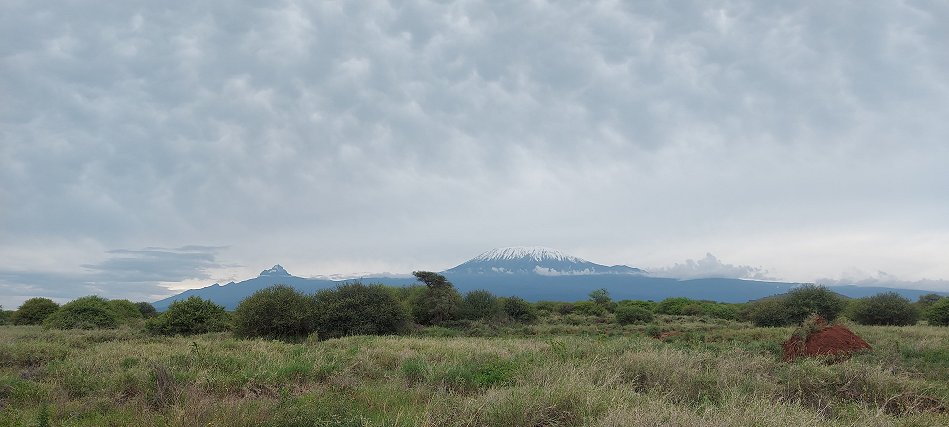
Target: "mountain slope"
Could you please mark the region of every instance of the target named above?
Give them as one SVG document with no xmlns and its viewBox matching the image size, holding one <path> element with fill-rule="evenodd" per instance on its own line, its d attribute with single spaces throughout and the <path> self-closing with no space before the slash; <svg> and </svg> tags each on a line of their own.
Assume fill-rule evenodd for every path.
<svg viewBox="0 0 949 427">
<path fill-rule="evenodd" d="M 495 249 L 485 252 L 470 260 L 444 272 L 448 274 L 517 275 L 533 274 L 547 276 L 581 275 L 624 274 L 645 274 L 643 270 L 623 265 L 609 266 L 601 265 L 548 248 L 540 247 L 508 247 Z"/>
</svg>

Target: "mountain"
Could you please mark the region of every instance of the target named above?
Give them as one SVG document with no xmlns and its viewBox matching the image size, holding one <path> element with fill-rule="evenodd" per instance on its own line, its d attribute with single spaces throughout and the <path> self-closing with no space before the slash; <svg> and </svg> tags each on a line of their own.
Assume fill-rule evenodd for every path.
<svg viewBox="0 0 949 427">
<path fill-rule="evenodd" d="M 495 249 L 485 252 L 470 260 L 444 272 L 448 274 L 473 274 L 492 275 L 496 274 L 515 275 L 536 274 L 544 276 L 582 275 L 621 274 L 645 274 L 644 270 L 623 265 L 606 266 L 598 264 L 576 257 L 568 255 L 553 249 L 541 247 L 508 247 Z"/>
<path fill-rule="evenodd" d="M 607 290 L 613 299 L 660 300 L 671 297 L 684 297 L 725 302 L 744 302 L 786 292 L 799 284 L 727 278 L 709 278 L 682 280 L 648 275 L 644 270 L 623 265 L 607 266 L 598 264 L 551 249 L 538 247 L 510 247 L 488 251 L 457 266 L 442 272 L 461 293 L 481 289 L 487 290 L 499 296 L 518 296 L 530 301 L 547 300 L 572 301 L 585 300 L 591 291 L 602 288 Z M 158 311 L 163 311 L 174 301 L 196 296 L 213 301 L 232 310 L 245 298 L 257 291 L 276 284 L 288 285 L 308 294 L 354 280 L 332 280 L 294 276 L 278 265 L 261 272 L 258 277 L 227 285 L 214 284 L 203 288 L 189 290 L 153 303 Z M 830 286 L 833 291 L 849 297 L 858 298 L 884 292 L 894 292 L 913 300 L 932 291 L 881 287 L 847 286 Z M 394 286 L 404 286 L 416 283 L 415 278 L 370 276 L 356 279 L 365 283 L 381 283 Z"/>
</svg>

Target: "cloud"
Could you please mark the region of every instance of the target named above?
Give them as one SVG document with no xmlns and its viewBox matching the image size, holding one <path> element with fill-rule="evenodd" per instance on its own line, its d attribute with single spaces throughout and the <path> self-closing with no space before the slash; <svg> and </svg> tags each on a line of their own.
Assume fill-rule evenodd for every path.
<svg viewBox="0 0 949 427">
<path fill-rule="evenodd" d="M 841 285 L 850 285 L 874 287 L 904 288 L 911 289 L 930 290 L 945 291 L 949 290 L 949 280 L 934 279 L 906 280 L 895 275 L 880 271 L 875 274 L 871 275 L 858 271 L 852 271 L 835 278 L 822 278 L 815 280 L 816 283 L 830 286 Z"/>
<path fill-rule="evenodd" d="M 659 277 L 669 277 L 681 279 L 712 278 L 732 278 L 741 279 L 774 280 L 768 276 L 768 271 L 761 268 L 744 265 L 725 264 L 712 254 L 708 252 L 704 258 L 697 260 L 689 259 L 682 263 L 677 263 L 670 267 L 658 268 L 650 270 L 650 274 Z"/>
<path fill-rule="evenodd" d="M 82 265 L 83 270 L 72 273 L 55 273 L 33 271 L 0 270 L 0 303 L 8 307 L 14 307 L 31 296 L 44 296 L 63 301 L 86 295 L 96 294 L 111 298 L 123 298 L 135 301 L 148 301 L 170 293 L 165 285 L 191 279 L 206 280 L 211 278 L 209 270 L 225 266 L 216 261 L 217 252 L 225 248 L 201 246 L 187 246 L 173 249 L 155 247 L 138 250 L 121 249 L 108 251 L 110 257 L 96 264 Z"/>
<path fill-rule="evenodd" d="M 263 5 L 247 2 L 123 2 L 104 12 L 79 3 L 5 2 L 0 8 L 0 168 L 0 251 L 11 259 L 8 270 L 65 273 L 48 265 L 91 267 L 81 274 L 160 278 L 160 271 L 139 272 L 139 257 L 99 267 L 82 248 L 176 248 L 194 241 L 227 247 L 219 255 L 247 267 L 246 276 L 279 262 L 304 275 L 447 268 L 485 249 L 511 244 L 546 245 L 618 265 L 634 259 L 662 266 L 705 251 L 768 268 L 781 278 L 794 280 L 833 275 L 846 268 L 883 269 L 907 278 L 949 277 L 939 249 L 949 247 L 949 199 L 945 198 L 949 95 L 947 5 L 849 1 L 821 5 L 725 0 L 682 4 L 610 2 L 303 2 L 294 0 Z M 42 251 L 50 240 L 70 248 L 54 258 Z M 172 257 L 149 260 L 174 270 Z"/>
</svg>

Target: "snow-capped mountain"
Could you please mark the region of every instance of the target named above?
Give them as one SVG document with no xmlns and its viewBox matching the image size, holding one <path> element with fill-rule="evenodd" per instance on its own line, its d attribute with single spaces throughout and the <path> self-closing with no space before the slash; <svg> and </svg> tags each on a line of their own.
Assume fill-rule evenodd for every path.
<svg viewBox="0 0 949 427">
<path fill-rule="evenodd" d="M 493 275 L 500 274 L 504 275 L 515 274 L 533 274 L 547 276 L 618 274 L 645 274 L 643 270 L 623 265 L 607 266 L 594 263 L 553 249 L 542 247 L 507 247 L 495 249 L 485 252 L 470 260 L 444 272 L 444 273 Z"/>
<path fill-rule="evenodd" d="M 258 275 L 261 277 L 289 277 L 291 276 L 279 263 L 271 268 L 263 271 Z"/>
</svg>

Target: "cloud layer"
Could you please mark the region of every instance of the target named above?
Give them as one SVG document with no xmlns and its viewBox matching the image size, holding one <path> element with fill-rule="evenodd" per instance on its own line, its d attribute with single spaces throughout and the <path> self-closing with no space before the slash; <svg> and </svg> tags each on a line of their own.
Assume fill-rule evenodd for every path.
<svg viewBox="0 0 949 427">
<path fill-rule="evenodd" d="M 949 242 L 947 187 L 949 88 L 949 5 L 844 1 L 825 5 L 724 0 L 708 2 L 517 2 L 508 6 L 485 2 L 276 2 L 265 5 L 228 2 L 124 2 L 102 11 L 80 3 L 4 2 L 0 19 L 0 253 L 9 261 L 2 270 L 67 275 L 84 265 L 117 275 L 152 255 L 136 252 L 134 262 L 116 260 L 115 248 L 227 246 L 215 256 L 247 268 L 202 266 L 211 276 L 247 274 L 279 262 L 304 275 L 448 268 L 488 248 L 521 244 L 551 246 L 607 264 L 670 265 L 689 253 L 713 252 L 727 259 L 763 266 L 781 279 L 800 280 L 835 276 L 844 269 L 885 270 L 910 280 L 949 276 L 943 255 Z M 6 276 L 0 294 L 27 282 Z M 162 258 L 171 271 L 178 260 Z"/>
</svg>

